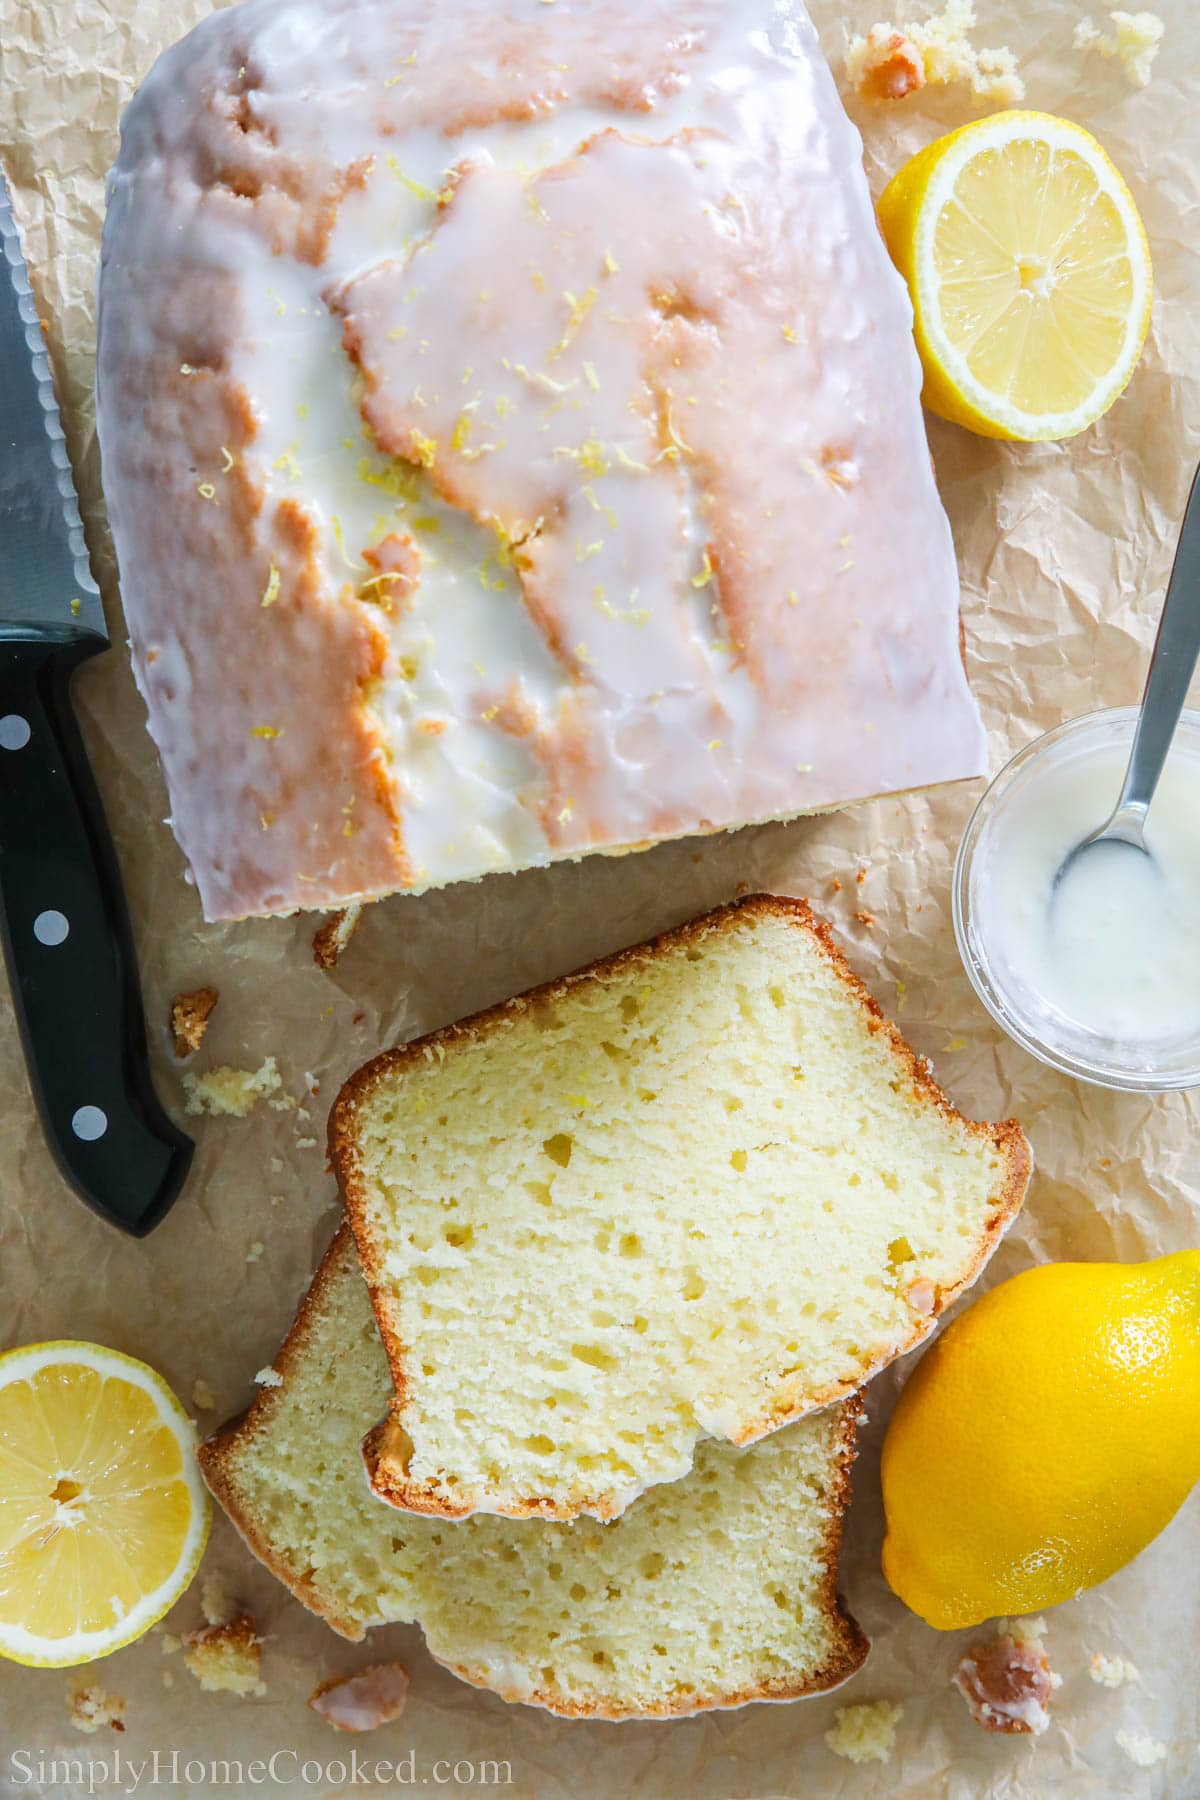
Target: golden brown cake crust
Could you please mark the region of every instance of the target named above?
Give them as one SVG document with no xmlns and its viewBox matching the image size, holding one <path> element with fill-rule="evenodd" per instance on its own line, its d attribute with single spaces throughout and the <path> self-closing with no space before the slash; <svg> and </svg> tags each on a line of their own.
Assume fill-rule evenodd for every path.
<svg viewBox="0 0 1200 1800">
<path fill-rule="evenodd" d="M 212 1014 L 219 1000 L 219 990 L 209 987 L 204 987 L 190 992 L 177 994 L 172 1000 L 169 1015 L 169 1024 L 175 1056 L 182 1061 L 199 1049 L 205 1035 Z"/>
<path fill-rule="evenodd" d="M 314 933 L 312 944 L 313 957 L 316 965 L 326 972 L 332 972 L 360 924 L 363 908 L 361 904 L 357 903 L 332 913 Z"/>
<path fill-rule="evenodd" d="M 907 1353 L 928 1336 L 941 1313 L 974 1282 L 1023 1201 L 1033 1163 L 1029 1145 L 1018 1121 L 980 1122 L 966 1120 L 935 1081 L 930 1070 L 887 1018 L 847 960 L 827 922 L 814 913 L 806 899 L 754 894 L 374 1058 L 345 1083 L 331 1112 L 328 1130 L 329 1153 L 354 1232 L 396 1391 L 392 1415 L 369 1433 L 362 1446 L 372 1488 L 381 1499 L 402 1509 L 428 1515 L 462 1519 L 475 1508 L 454 1506 L 427 1485 L 407 1482 L 399 1465 L 404 1430 L 396 1417 L 404 1402 L 407 1381 L 405 1347 L 392 1326 L 382 1273 L 382 1248 L 375 1240 L 364 1198 L 356 1144 L 356 1117 L 378 1083 L 440 1048 L 484 1042 L 511 1014 L 562 999 L 572 990 L 617 976 L 669 950 L 733 927 L 740 918 L 776 917 L 810 932 L 863 1013 L 868 1031 L 884 1038 L 907 1073 L 917 1098 L 975 1137 L 991 1144 L 1006 1162 L 1004 1185 L 969 1267 L 956 1283 L 936 1291 L 931 1310 L 916 1318 L 907 1341 L 872 1347 L 859 1378 L 806 1392 L 801 1381 L 731 1441 L 743 1446 L 853 1392 L 895 1357 Z M 563 1519 L 585 1512 L 603 1520 L 620 1512 L 603 1496 L 587 1497 L 567 1510 L 551 1499 L 532 1496 L 519 1503 L 488 1508 L 505 1516 Z"/>
</svg>

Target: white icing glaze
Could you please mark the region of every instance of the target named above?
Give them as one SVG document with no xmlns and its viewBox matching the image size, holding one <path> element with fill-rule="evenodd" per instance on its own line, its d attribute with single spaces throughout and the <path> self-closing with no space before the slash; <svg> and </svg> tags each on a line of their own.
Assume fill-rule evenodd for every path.
<svg viewBox="0 0 1200 1800">
<path fill-rule="evenodd" d="M 171 790 L 174 823 L 210 918 L 326 905 L 806 810 L 983 771 L 983 733 L 960 666 L 955 558 L 925 446 L 907 298 L 878 238 L 859 153 L 807 18 L 794 0 L 505 2 L 252 0 L 211 18 L 156 66 L 129 113 L 112 185 L 101 290 L 100 432 L 134 660 Z"/>
</svg>

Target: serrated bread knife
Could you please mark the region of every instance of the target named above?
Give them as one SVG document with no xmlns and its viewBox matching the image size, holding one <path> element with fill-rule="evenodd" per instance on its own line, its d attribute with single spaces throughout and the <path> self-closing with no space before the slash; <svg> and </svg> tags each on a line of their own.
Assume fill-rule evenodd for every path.
<svg viewBox="0 0 1200 1800">
<path fill-rule="evenodd" d="M 158 1222 L 181 1189 L 194 1147 L 161 1110 L 149 1074 L 140 990 L 120 875 L 70 700 L 70 679 L 80 663 L 109 647 L 101 601 L 90 570 L 49 364 L 4 178 L 0 173 L 0 930 L 33 1089 L 50 1148 L 68 1181 L 95 1210 L 130 1234 L 142 1235 Z"/>
</svg>

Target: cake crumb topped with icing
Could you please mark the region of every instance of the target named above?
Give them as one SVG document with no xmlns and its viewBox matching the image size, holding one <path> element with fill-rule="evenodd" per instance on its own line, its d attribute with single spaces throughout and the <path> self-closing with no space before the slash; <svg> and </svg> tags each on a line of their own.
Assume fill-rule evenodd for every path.
<svg viewBox="0 0 1200 1800">
<path fill-rule="evenodd" d="M 356 1733 L 374 1730 L 397 1719 L 405 1708 L 409 1685 L 408 1673 L 399 1662 L 390 1662 L 369 1666 L 345 1675 L 332 1677 L 319 1685 L 309 1697 L 308 1707 L 336 1730 Z"/>
<path fill-rule="evenodd" d="M 847 78 L 860 98 L 871 102 L 900 100 L 928 83 L 937 86 L 964 84 L 976 100 L 1004 107 L 1018 106 L 1026 95 L 1014 53 L 1005 46 L 976 48 L 970 36 L 977 24 L 974 0 L 947 0 L 941 11 L 927 19 L 903 25 L 875 24 L 866 35 L 855 35 L 848 48 L 845 63 Z"/>
<path fill-rule="evenodd" d="M 850 81 L 861 99 L 869 101 L 893 101 L 901 99 L 923 87 L 926 81 L 924 56 L 912 39 L 896 28 L 876 23 L 866 35 L 854 37 L 847 54 L 846 67 Z"/>
<path fill-rule="evenodd" d="M 1053 1692 L 1062 1685 L 1062 1678 L 1052 1671 L 1043 1645 L 1044 1620 L 1017 1619 L 1001 1622 L 998 1634 L 990 1641 L 974 1644 L 959 1665 L 952 1682 L 964 1699 L 973 1719 L 988 1732 L 1041 1735 L 1050 1725 L 1048 1705 Z"/>
</svg>

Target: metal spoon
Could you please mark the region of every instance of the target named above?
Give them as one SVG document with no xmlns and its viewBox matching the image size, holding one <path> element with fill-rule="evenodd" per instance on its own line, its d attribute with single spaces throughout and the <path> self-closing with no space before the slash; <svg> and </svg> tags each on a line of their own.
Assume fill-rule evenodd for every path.
<svg viewBox="0 0 1200 1800">
<path fill-rule="evenodd" d="M 1099 844 L 1121 845 L 1152 859 L 1144 837 L 1148 811 L 1162 773 L 1200 653 L 1200 469 L 1191 488 L 1147 678 L 1125 780 L 1117 805 L 1106 821 L 1071 850 L 1055 874 L 1054 889 L 1083 854 Z"/>
</svg>

